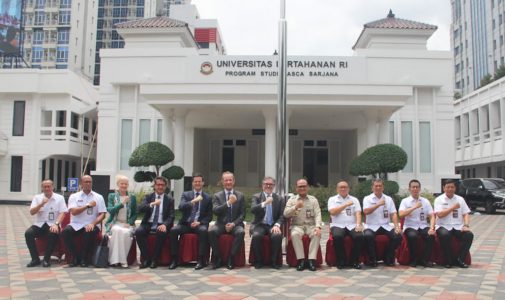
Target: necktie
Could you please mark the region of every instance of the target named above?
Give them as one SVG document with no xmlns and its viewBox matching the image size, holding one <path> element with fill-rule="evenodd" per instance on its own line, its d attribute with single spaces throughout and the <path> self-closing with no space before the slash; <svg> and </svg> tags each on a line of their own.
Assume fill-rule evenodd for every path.
<svg viewBox="0 0 505 300">
<path fill-rule="evenodd" d="M 200 202 L 196 203 L 198 204 L 193 205 L 191 214 L 188 220 L 188 223 L 191 223 L 197 219 L 197 214 L 199 210 L 199 208 Z M 196 194 L 195 192 L 195 198 L 199 196 L 201 194 L 197 192 Z"/>
<path fill-rule="evenodd" d="M 272 204 L 271 203 L 266 206 L 266 223 L 271 226 L 273 223 L 272 206 Z M 267 195 L 267 198 L 271 197 L 271 195 Z"/>
<path fill-rule="evenodd" d="M 231 223 L 232 221 L 232 204 L 230 204 L 230 206 L 228 208 L 228 223 Z M 227 193 L 227 200 L 228 200 L 231 194 L 231 193 L 229 190 Z"/>
<path fill-rule="evenodd" d="M 156 230 L 157 229 L 159 216 L 160 206 L 162 204 L 155 206 L 154 216 L 151 228 L 152 230 Z M 160 199 L 160 197 L 158 194 L 157 199 Z"/>
</svg>

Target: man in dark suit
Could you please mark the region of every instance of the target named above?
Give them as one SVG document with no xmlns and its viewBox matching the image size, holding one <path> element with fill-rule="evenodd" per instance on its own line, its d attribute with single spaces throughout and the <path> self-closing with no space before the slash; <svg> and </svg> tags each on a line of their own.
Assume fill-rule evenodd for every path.
<svg viewBox="0 0 505 300">
<path fill-rule="evenodd" d="M 284 222 L 284 218 L 283 214 L 284 210 L 284 201 L 276 194 L 273 191 L 275 184 L 275 180 L 271 177 L 264 177 L 262 184 L 262 192 L 252 196 L 251 211 L 254 215 L 254 219 L 251 224 L 250 233 L 252 236 L 251 244 L 255 257 L 255 268 L 258 269 L 263 267 L 265 258 L 262 257 L 262 244 L 264 235 L 269 235 L 271 240 L 271 251 L 272 267 L 275 269 L 280 269 L 282 265 L 277 264 L 277 258 L 282 242 L 282 232 L 280 228 Z"/>
<path fill-rule="evenodd" d="M 213 211 L 217 218 L 216 222 L 209 230 L 209 240 L 212 250 L 212 269 L 218 269 L 221 265 L 221 261 L 219 249 L 219 236 L 225 232 L 233 235 L 234 237 L 230 256 L 228 257 L 227 266 L 230 270 L 234 268 L 234 257 L 244 243 L 244 225 L 243 221 L 245 217 L 245 203 L 244 196 L 241 192 L 234 190 L 235 179 L 233 173 L 227 171 L 222 174 L 222 182 L 224 190 L 214 194 L 212 199 L 213 205 Z"/>
<path fill-rule="evenodd" d="M 145 268 L 149 266 L 152 268 L 157 268 L 158 263 L 157 261 L 161 253 L 163 244 L 166 239 L 174 221 L 174 201 L 172 197 L 164 193 L 168 183 L 166 178 L 159 176 L 154 179 L 154 188 L 155 192 L 145 196 L 141 205 L 138 211 L 145 214 L 140 225 L 135 231 L 136 240 L 140 250 L 143 261 L 139 268 Z M 153 256 L 149 257 L 147 244 L 147 240 L 150 232 L 156 232 L 156 242 Z"/>
<path fill-rule="evenodd" d="M 182 212 L 182 216 L 178 224 L 170 230 L 170 244 L 172 261 L 168 269 L 175 269 L 178 265 L 179 236 L 188 233 L 194 233 L 198 234 L 199 245 L 198 256 L 198 260 L 195 269 L 198 270 L 203 268 L 205 264 L 205 257 L 208 250 L 208 225 L 212 218 L 212 201 L 210 195 L 202 191 L 204 182 L 202 174 L 194 174 L 192 182 L 193 190 L 184 192 L 181 196 L 181 200 L 179 206 L 179 211 Z"/>
</svg>

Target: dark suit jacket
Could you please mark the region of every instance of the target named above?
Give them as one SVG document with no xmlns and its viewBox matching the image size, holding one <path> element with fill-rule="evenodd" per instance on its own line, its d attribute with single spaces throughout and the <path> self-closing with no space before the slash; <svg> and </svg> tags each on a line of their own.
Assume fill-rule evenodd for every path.
<svg viewBox="0 0 505 300">
<path fill-rule="evenodd" d="M 261 203 L 265 200 L 265 196 L 263 192 L 252 195 L 251 203 L 251 211 L 254 215 L 254 219 L 251 224 L 251 231 L 256 224 L 260 224 L 263 222 L 266 212 L 266 207 L 264 208 L 261 207 Z M 273 200 L 272 205 L 272 215 L 274 223 L 278 223 L 281 226 L 284 222 L 284 217 L 283 215 L 285 204 L 283 200 L 277 194 L 273 193 L 272 196 Z"/>
<path fill-rule="evenodd" d="M 214 215 L 215 213 L 217 217 L 216 224 L 219 225 L 224 225 L 228 223 L 228 207 L 226 201 L 226 196 L 224 190 L 214 194 L 212 199 L 213 209 Z M 243 221 L 245 217 L 245 200 L 244 196 L 241 192 L 234 190 L 233 194 L 237 197 L 237 201 L 232 206 L 232 222 L 236 226 L 240 226 L 244 227 Z"/>
<path fill-rule="evenodd" d="M 164 193 L 164 198 L 162 203 L 163 207 L 162 218 L 162 224 L 166 224 L 167 230 L 173 226 L 175 212 L 174 207 L 174 201 L 172 197 Z M 140 225 L 147 226 L 147 225 L 152 214 L 154 214 L 155 208 L 148 205 L 156 200 L 156 195 L 157 194 L 153 193 L 145 196 L 141 205 L 139 208 L 139 212 L 145 213 Z"/>
<path fill-rule="evenodd" d="M 194 191 L 185 191 L 181 196 L 181 200 L 179 205 L 179 209 L 182 213 L 181 218 L 178 223 L 180 225 L 189 225 L 187 221 L 191 214 L 193 207 L 191 200 L 195 199 Z M 212 200 L 210 195 L 202 191 L 201 195 L 203 199 L 200 203 L 200 209 L 199 216 L 197 221 L 204 225 L 208 226 L 208 225 L 212 218 Z"/>
</svg>

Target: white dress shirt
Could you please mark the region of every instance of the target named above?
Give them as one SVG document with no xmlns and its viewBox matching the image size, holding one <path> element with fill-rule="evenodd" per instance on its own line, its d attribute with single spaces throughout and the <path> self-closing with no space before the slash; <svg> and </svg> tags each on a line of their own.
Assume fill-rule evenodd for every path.
<svg viewBox="0 0 505 300">
<path fill-rule="evenodd" d="M 451 198 L 448 198 L 445 193 L 436 198 L 434 203 L 434 207 L 435 213 L 445 210 L 457 203 L 459 203 L 460 207 L 454 210 L 446 216 L 442 218 L 437 216 L 436 221 L 436 230 L 440 227 L 444 227 L 448 230 L 456 229 L 461 230 L 464 224 L 463 216 L 471 212 L 471 211 L 465 201 L 461 196 L 455 195 Z"/>
<path fill-rule="evenodd" d="M 103 196 L 93 191 L 88 194 L 86 194 L 82 191 L 70 195 L 68 202 L 68 208 L 69 210 L 73 208 L 86 206 L 88 203 L 94 200 L 96 202 L 96 206 L 89 208 L 85 210 L 81 213 L 77 215 L 71 215 L 71 221 L 69 225 L 75 230 L 77 231 L 81 229 L 87 225 L 92 223 L 97 217 L 99 213 L 106 213 L 107 211 Z M 99 226 L 101 224 L 96 224 Z"/>
<path fill-rule="evenodd" d="M 335 215 L 331 215 L 331 221 L 330 228 L 333 227 L 346 228 L 350 231 L 356 227 L 356 212 L 361 212 L 361 206 L 358 199 L 348 194 L 344 199 L 341 195 L 336 195 L 329 198 L 328 203 L 328 211 L 336 207 L 341 206 L 351 200 L 353 203 L 352 205 L 345 208 L 339 214 Z"/>
<path fill-rule="evenodd" d="M 392 230 L 393 228 L 390 223 L 390 217 L 392 214 L 397 212 L 395 205 L 391 197 L 384 194 L 378 197 L 373 193 L 364 198 L 363 203 L 363 208 L 364 210 L 377 204 L 380 199 L 384 198 L 385 204 L 379 207 L 373 212 L 370 214 L 366 215 L 366 220 L 365 227 L 375 232 L 381 227 L 388 231 Z"/>
<path fill-rule="evenodd" d="M 34 225 L 40 228 L 46 223 L 50 226 L 54 225 L 60 213 L 69 211 L 68 210 L 63 196 L 55 193 L 53 193 L 51 197 L 47 203 L 33 216 L 34 220 L 33 226 Z M 37 206 L 42 202 L 45 197 L 43 193 L 34 196 L 30 208 L 33 208 Z"/>
<path fill-rule="evenodd" d="M 432 215 L 433 209 L 429 201 L 425 198 L 419 196 L 419 199 L 415 199 L 411 196 L 410 196 L 401 200 L 399 211 L 403 211 L 411 208 L 417 205 L 418 202 L 421 201 L 422 207 L 418 208 L 413 211 L 408 215 L 404 217 L 404 222 L 403 231 L 408 228 L 419 229 L 423 229 L 429 226 L 427 222 L 428 217 Z"/>
</svg>

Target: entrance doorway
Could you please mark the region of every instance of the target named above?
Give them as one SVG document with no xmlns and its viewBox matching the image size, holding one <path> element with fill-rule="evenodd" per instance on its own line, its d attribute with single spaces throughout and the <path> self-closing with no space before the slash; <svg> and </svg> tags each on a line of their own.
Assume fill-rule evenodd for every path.
<svg viewBox="0 0 505 300">
<path fill-rule="evenodd" d="M 308 141 L 304 141 L 303 158 L 303 176 L 307 178 L 309 185 L 316 186 L 328 186 L 328 149 L 326 141 Z"/>
</svg>

